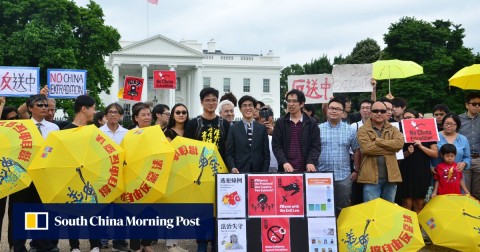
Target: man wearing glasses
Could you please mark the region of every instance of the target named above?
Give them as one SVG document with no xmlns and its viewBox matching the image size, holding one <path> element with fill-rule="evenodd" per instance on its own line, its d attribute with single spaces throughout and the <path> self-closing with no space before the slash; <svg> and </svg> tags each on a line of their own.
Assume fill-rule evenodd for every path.
<svg viewBox="0 0 480 252">
<path fill-rule="evenodd" d="M 272 142 L 272 146 L 273 152 L 278 162 L 278 172 L 315 172 L 318 165 L 318 161 L 320 154 L 320 138 L 319 129 L 315 120 L 302 112 L 306 99 L 303 92 L 296 89 L 292 89 L 286 94 L 287 108 L 288 113 L 283 117 L 278 119 L 273 131 Z"/>
<path fill-rule="evenodd" d="M 404 144 L 403 136 L 398 129 L 390 124 L 386 119 L 387 108 L 385 104 L 381 102 L 375 102 L 372 106 L 370 119 L 365 122 L 363 127 L 359 128 L 357 135 L 358 142 L 360 146 L 362 157 L 360 168 L 358 172 L 358 183 L 363 183 L 364 202 L 366 202 L 380 197 L 394 203 L 397 186 L 396 183 L 402 182 L 402 180 L 396 157 L 396 152 L 402 149 Z"/>
<path fill-rule="evenodd" d="M 463 135 L 468 139 L 470 144 L 471 164 L 470 168 L 463 171 L 465 181 L 466 185 L 470 192 L 473 197 L 480 200 L 480 118 L 479 114 L 480 110 L 480 93 L 471 93 L 466 96 L 465 103 L 467 111 L 464 113 L 459 115 L 461 122 L 461 126 L 458 132 Z"/>
<path fill-rule="evenodd" d="M 155 106 L 152 111 L 152 118 L 156 125 L 160 125 L 162 131 L 165 131 L 170 117 L 170 109 L 167 105 L 163 104 L 159 104 Z"/>
<path fill-rule="evenodd" d="M 324 172 L 334 172 L 334 188 L 335 210 L 337 214 L 344 208 L 351 205 L 350 201 L 352 189 L 352 184 L 357 178 L 357 170 L 351 172 L 350 159 L 350 148 L 354 152 L 354 167 L 359 167 L 360 161 L 360 153 L 358 143 L 356 137 L 356 131 L 347 123 L 342 121 L 345 106 L 345 102 L 338 98 L 334 98 L 329 101 L 327 108 L 328 121 L 319 125 L 321 152 L 320 154 L 318 170 Z"/>
</svg>

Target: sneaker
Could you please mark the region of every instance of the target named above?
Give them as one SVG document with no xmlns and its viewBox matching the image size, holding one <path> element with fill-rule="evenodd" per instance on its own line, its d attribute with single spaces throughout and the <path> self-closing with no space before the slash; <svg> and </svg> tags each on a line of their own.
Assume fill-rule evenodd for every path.
<svg viewBox="0 0 480 252">
<path fill-rule="evenodd" d="M 113 246 L 112 248 L 112 252 L 129 252 L 131 251 L 128 247 L 124 246 L 120 246 L 120 247 Z"/>
<path fill-rule="evenodd" d="M 93 247 L 95 248 L 91 249 L 91 252 L 100 252 L 100 248 L 98 247 Z"/>
</svg>

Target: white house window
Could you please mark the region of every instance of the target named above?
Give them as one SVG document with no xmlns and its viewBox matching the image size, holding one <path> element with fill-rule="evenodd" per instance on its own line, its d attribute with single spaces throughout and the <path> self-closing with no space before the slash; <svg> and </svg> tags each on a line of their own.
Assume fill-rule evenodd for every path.
<svg viewBox="0 0 480 252">
<path fill-rule="evenodd" d="M 203 88 L 206 88 L 211 86 L 211 78 L 209 77 L 204 77 L 203 80 Z"/>
<path fill-rule="evenodd" d="M 263 92 L 265 93 L 269 93 L 270 91 L 270 79 L 263 79 Z"/>
<path fill-rule="evenodd" d="M 223 91 L 226 92 L 230 92 L 230 83 L 231 79 L 229 78 L 224 78 L 223 81 Z"/>
<path fill-rule="evenodd" d="M 243 92 L 250 92 L 250 79 L 248 78 L 244 78 L 243 81 Z"/>
</svg>

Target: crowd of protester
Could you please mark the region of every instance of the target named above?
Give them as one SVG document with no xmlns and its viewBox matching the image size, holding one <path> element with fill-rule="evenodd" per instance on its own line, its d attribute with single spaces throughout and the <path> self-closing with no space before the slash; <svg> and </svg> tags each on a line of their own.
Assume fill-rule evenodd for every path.
<svg viewBox="0 0 480 252">
<path fill-rule="evenodd" d="M 334 172 L 335 209 L 337 214 L 345 207 L 378 198 L 397 203 L 418 213 L 424 206 L 429 188 L 433 188 L 431 196 L 452 193 L 470 194 L 480 200 L 480 93 L 471 93 L 466 96 L 465 104 L 466 112 L 459 115 L 450 112 L 446 105 L 439 104 L 432 108 L 431 113 L 436 121 L 439 133 L 439 141 L 405 143 L 401 127 L 395 127 L 394 123 L 405 119 L 424 118 L 420 112 L 407 108 L 409 102 L 401 97 L 376 99 L 376 81 L 372 80 L 373 91 L 370 100 L 364 100 L 359 105 L 359 113 L 352 113 L 352 102 L 345 96 L 338 95 L 322 106 L 325 122 L 321 123 L 314 106 L 307 104 L 304 93 L 294 88 L 285 95 L 287 114 L 274 120 L 273 109 L 248 94 L 238 99 L 230 92 L 221 97 L 216 89 L 209 87 L 202 89 L 199 95 L 203 112 L 199 115 L 190 115 L 186 104 L 176 104 L 170 109 L 167 105 L 159 104 L 151 109 L 149 104 L 141 102 L 132 105 L 132 126 L 124 128 L 121 123 L 125 111 L 119 103 L 108 104 L 104 111 L 96 111 L 94 99 L 86 95 L 78 96 L 75 101 L 75 116 L 72 122 L 54 121 L 55 100 L 47 97 L 48 90 L 44 88 L 40 94 L 31 96 L 20 108 L 8 107 L 6 97 L 0 97 L 1 120 L 32 119 L 45 139 L 51 131 L 78 127 L 93 123 L 119 145 L 129 129 L 159 125 L 169 141 L 180 136 L 215 144 L 231 173 L 303 172 Z M 132 240 L 128 243 L 124 240 L 113 240 L 112 251 L 152 251 L 152 240 Z M 9 220 L 11 215 L 11 205 L 17 202 L 41 203 L 40 199 L 33 183 L 30 187 L 9 196 Z M 34 240 L 29 243 L 32 251 L 58 251 L 57 240 Z M 13 251 L 26 251 L 25 240 L 13 240 L 9 231 L 8 242 Z M 91 252 L 108 246 L 108 240 L 90 240 Z M 167 240 L 167 251 L 187 251 L 179 246 L 177 240 Z M 208 241 L 197 240 L 198 251 L 207 251 Z M 7 201 L 4 197 L 0 202 L 0 218 L 4 215 Z M 79 251 L 78 240 L 70 240 L 71 251 Z M 234 108 L 238 105 L 242 120 L 235 121 Z M 403 159 L 398 160 L 396 153 L 403 151 Z"/>
</svg>

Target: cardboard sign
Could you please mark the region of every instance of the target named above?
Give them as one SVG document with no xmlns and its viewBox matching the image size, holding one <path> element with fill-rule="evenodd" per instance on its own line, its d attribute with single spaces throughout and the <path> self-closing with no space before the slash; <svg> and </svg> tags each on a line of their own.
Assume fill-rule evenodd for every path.
<svg viewBox="0 0 480 252">
<path fill-rule="evenodd" d="M 406 119 L 401 121 L 402 125 L 404 138 L 406 143 L 412 143 L 416 140 L 419 140 L 421 142 L 431 142 L 438 141 L 439 139 L 438 131 L 436 122 L 434 118 L 428 118 L 424 119 Z"/>
<path fill-rule="evenodd" d="M 47 83 L 49 91 L 49 97 L 56 98 L 75 98 L 81 95 L 86 95 L 87 74 L 87 70 L 59 69 L 47 69 Z"/>
<path fill-rule="evenodd" d="M 335 93 L 365 92 L 372 92 L 372 87 L 370 81 L 371 81 L 373 68 L 372 64 L 346 64 L 344 65 L 334 65 L 332 72 L 334 80 L 333 91 Z"/>
<path fill-rule="evenodd" d="M 157 89 L 176 89 L 176 72 L 174 71 L 169 71 L 155 70 L 154 72 L 153 70 L 154 88 Z"/>
<path fill-rule="evenodd" d="M 144 79 L 142 78 L 130 76 L 126 76 L 125 79 L 124 86 L 123 99 L 136 101 L 140 101 L 141 99 L 143 87 Z"/>
<path fill-rule="evenodd" d="M 39 71 L 40 67 L 5 67 L 1 66 L 0 69 L 0 96 L 13 97 L 27 97 L 31 95 L 37 94 L 39 90 Z"/>
<path fill-rule="evenodd" d="M 316 75 L 292 75 L 288 76 L 288 80 L 289 90 L 293 89 L 297 89 L 301 91 L 305 94 L 306 100 L 305 104 L 326 103 L 333 97 L 333 74 L 318 74 Z"/>
</svg>

